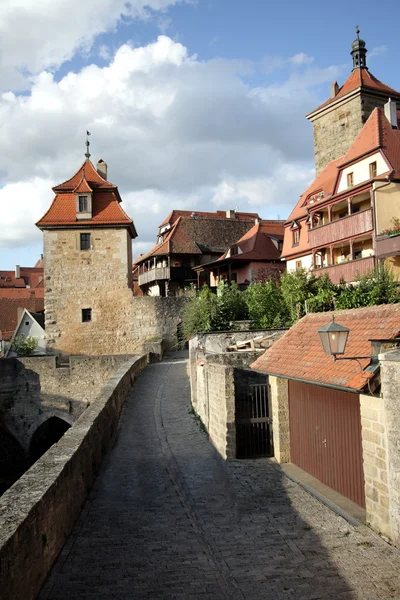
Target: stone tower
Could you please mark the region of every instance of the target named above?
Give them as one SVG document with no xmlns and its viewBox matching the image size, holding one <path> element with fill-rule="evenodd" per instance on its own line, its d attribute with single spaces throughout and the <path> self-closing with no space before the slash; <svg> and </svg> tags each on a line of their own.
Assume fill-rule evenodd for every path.
<svg viewBox="0 0 400 600">
<path fill-rule="evenodd" d="M 120 206 L 121 200 L 117 187 L 107 180 L 107 164 L 101 160 L 96 169 L 89 159 L 89 143 L 87 142 L 86 160 L 77 172 L 68 180 L 53 188 L 55 197 L 48 211 L 37 223 L 44 236 L 45 324 L 48 348 L 65 353 L 82 354 L 112 354 L 118 346 L 118 352 L 129 350 L 124 343 L 127 327 L 131 315 L 132 295 L 132 256 L 131 241 L 136 235 L 134 224 Z"/>
<path fill-rule="evenodd" d="M 359 36 L 359 31 L 357 27 L 357 36 L 352 45 L 351 53 L 353 64 L 352 72 L 340 89 L 336 82 L 332 84 L 330 98 L 306 116 L 312 122 L 314 131 L 314 148 L 316 172 L 317 176 L 329 162 L 342 156 L 346 153 L 375 107 L 383 107 L 390 97 L 400 104 L 400 93 L 382 83 L 370 73 L 367 66 L 366 55 L 367 51 L 365 43 Z"/>
</svg>

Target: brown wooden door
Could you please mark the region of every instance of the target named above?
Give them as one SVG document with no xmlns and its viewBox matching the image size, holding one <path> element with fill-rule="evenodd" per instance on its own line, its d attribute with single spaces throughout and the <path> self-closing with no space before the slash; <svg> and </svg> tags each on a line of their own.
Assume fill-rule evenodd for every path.
<svg viewBox="0 0 400 600">
<path fill-rule="evenodd" d="M 365 507 L 364 480 L 362 458 L 361 427 L 359 395 L 289 380 L 289 409 L 291 461 L 305 471 L 364 508 Z"/>
</svg>

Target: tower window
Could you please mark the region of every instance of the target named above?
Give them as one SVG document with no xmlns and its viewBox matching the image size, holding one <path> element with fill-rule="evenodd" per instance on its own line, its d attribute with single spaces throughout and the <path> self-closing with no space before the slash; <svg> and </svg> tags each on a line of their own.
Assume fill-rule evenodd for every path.
<svg viewBox="0 0 400 600">
<path fill-rule="evenodd" d="M 92 309 L 90 308 L 85 308 L 83 309 L 82 310 L 82 322 L 90 322 L 92 319 Z"/>
<path fill-rule="evenodd" d="M 82 250 L 86 250 L 90 249 L 90 233 L 81 233 L 80 236 L 80 249 Z"/>
<path fill-rule="evenodd" d="M 79 212 L 88 212 L 88 196 L 79 196 Z"/>
<path fill-rule="evenodd" d="M 352 172 L 347 174 L 347 187 L 353 187 L 354 183 L 354 173 Z"/>
<path fill-rule="evenodd" d="M 371 179 L 375 177 L 376 177 L 377 173 L 377 162 L 375 161 L 369 164 L 369 169 L 370 177 Z"/>
</svg>

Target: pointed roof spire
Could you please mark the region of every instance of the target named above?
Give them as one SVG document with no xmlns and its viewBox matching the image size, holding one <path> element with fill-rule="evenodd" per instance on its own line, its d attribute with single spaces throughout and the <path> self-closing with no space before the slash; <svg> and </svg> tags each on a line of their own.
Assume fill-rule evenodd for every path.
<svg viewBox="0 0 400 600">
<path fill-rule="evenodd" d="M 363 68 L 367 68 L 366 63 L 366 55 L 367 51 L 365 41 L 359 37 L 360 31 L 358 25 L 356 27 L 356 39 L 352 44 L 352 49 L 351 53 L 353 60 L 353 70 Z"/>
<path fill-rule="evenodd" d="M 89 151 L 90 143 L 88 137 L 91 135 L 89 131 L 87 131 L 86 134 L 87 136 L 85 144 L 86 146 L 86 151 L 85 156 L 87 161 L 89 161 L 91 155 Z"/>
</svg>

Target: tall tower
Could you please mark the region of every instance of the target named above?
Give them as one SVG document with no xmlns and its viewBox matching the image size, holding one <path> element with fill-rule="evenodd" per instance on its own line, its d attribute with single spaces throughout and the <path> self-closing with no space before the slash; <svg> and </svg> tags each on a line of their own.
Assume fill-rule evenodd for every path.
<svg viewBox="0 0 400 600">
<path fill-rule="evenodd" d="M 353 66 L 351 74 L 341 88 L 335 81 L 331 86 L 330 98 L 306 116 L 312 122 L 314 131 L 314 148 L 316 172 L 317 176 L 329 162 L 342 156 L 346 153 L 375 107 L 383 107 L 390 97 L 400 104 L 400 93 L 381 82 L 371 74 L 367 66 L 366 56 L 367 52 L 365 41 L 359 37 L 360 30 L 356 27 L 356 38 L 352 45 L 351 53 Z"/>
<path fill-rule="evenodd" d="M 75 174 L 68 180 L 53 188 L 55 197 L 49 209 L 36 225 L 43 231 L 44 241 L 45 323 L 48 347 L 57 351 L 76 354 L 106 354 L 129 351 L 124 342 L 132 304 L 132 256 L 131 241 L 136 235 L 134 224 L 120 206 L 121 200 L 117 187 L 107 180 L 107 165 L 103 160 L 99 161 L 96 169 L 90 160 L 89 145 L 87 140 L 86 160 Z"/>
</svg>

